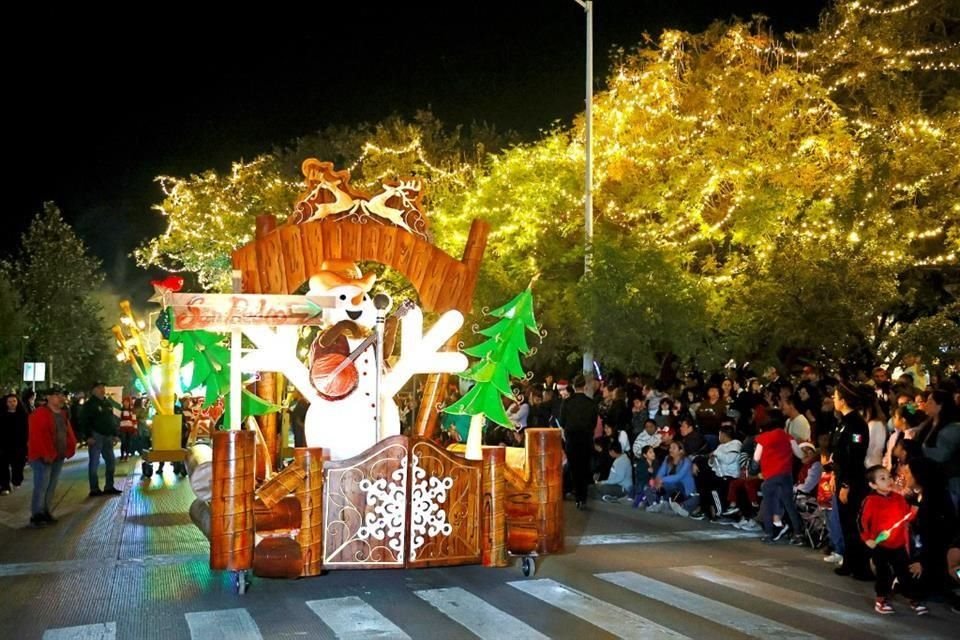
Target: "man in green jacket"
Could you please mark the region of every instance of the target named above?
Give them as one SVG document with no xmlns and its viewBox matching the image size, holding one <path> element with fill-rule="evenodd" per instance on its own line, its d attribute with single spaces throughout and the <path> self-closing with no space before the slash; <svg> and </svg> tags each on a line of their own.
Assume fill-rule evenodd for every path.
<svg viewBox="0 0 960 640">
<path fill-rule="evenodd" d="M 106 396 L 104 383 L 98 382 L 93 385 L 91 395 L 86 401 L 80 411 L 79 430 L 82 438 L 86 440 L 89 451 L 88 473 L 90 486 L 90 496 L 117 495 L 123 493 L 114 486 L 115 459 L 114 445 L 119 436 L 119 422 L 113 411 L 116 403 Z M 101 455 L 105 463 L 105 485 L 103 491 L 99 489 L 98 471 Z"/>
</svg>

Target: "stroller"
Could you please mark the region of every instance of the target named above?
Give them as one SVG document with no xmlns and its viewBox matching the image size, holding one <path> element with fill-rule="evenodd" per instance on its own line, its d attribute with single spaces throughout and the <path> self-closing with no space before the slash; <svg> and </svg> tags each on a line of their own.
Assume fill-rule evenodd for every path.
<svg viewBox="0 0 960 640">
<path fill-rule="evenodd" d="M 795 497 L 795 503 L 803 524 L 803 536 L 811 548 L 819 549 L 827 545 L 829 538 L 827 526 L 827 512 L 818 504 L 817 497 L 798 492 Z"/>
</svg>

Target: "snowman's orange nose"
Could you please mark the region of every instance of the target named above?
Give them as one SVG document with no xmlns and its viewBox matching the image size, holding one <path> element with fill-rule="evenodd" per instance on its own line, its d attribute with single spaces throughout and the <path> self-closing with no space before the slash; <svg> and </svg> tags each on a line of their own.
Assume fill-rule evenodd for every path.
<svg viewBox="0 0 960 640">
<path fill-rule="evenodd" d="M 363 293 L 361 293 L 351 299 L 351 303 L 356 306 L 360 305 L 363 299 Z"/>
</svg>

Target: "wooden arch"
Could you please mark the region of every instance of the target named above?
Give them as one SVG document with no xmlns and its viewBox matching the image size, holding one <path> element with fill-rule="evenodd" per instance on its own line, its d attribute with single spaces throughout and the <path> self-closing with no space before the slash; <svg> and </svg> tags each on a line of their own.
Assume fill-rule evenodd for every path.
<svg viewBox="0 0 960 640">
<path fill-rule="evenodd" d="M 324 219 L 298 224 L 277 225 L 274 216 L 266 215 L 257 217 L 256 239 L 232 252 L 232 266 L 242 273 L 242 293 L 290 294 L 297 291 L 320 267 L 325 260 L 375 261 L 391 267 L 404 275 L 414 285 L 424 310 L 441 313 L 456 309 L 465 315 L 469 313 L 490 226 L 482 220 L 473 220 L 462 259 L 456 259 L 416 235 L 396 226 L 371 221 L 363 222 Z M 414 432 L 421 437 L 432 437 L 437 429 L 438 409 L 448 378 L 448 374 L 430 374 L 425 382 Z M 456 335 L 447 348 L 456 348 Z"/>
<path fill-rule="evenodd" d="M 299 224 L 285 224 L 277 227 L 273 216 L 262 216 L 257 218 L 257 238 L 233 252 L 232 257 L 233 269 L 242 271 L 242 292 L 249 293 L 290 294 L 295 292 L 314 274 L 321 271 L 320 265 L 326 260 L 374 261 L 389 266 L 404 275 L 418 292 L 421 307 L 428 311 L 441 313 L 450 310 L 458 310 L 465 315 L 469 313 L 490 225 L 480 220 L 473 221 L 462 259 L 456 259 L 423 239 L 397 226 L 372 222 L 337 221 L 325 219 Z"/>
</svg>

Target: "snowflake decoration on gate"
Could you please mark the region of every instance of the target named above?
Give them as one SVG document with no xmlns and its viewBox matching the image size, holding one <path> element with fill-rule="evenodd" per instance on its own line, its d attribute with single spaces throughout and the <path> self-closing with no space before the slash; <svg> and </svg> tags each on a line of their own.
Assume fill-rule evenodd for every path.
<svg viewBox="0 0 960 640">
<path fill-rule="evenodd" d="M 379 541 L 388 538 L 388 547 L 398 553 L 402 553 L 405 526 L 407 461 L 404 457 L 400 465 L 390 476 L 392 482 L 388 482 L 385 477 L 372 481 L 366 478 L 359 483 L 359 488 L 366 493 L 366 503 L 374 510 L 365 514 L 365 524 L 357 530 L 357 536 L 365 540 L 371 537 Z"/>
<path fill-rule="evenodd" d="M 425 470 L 419 466 L 419 457 L 412 453 L 413 469 L 413 480 L 411 489 L 411 542 L 410 559 L 415 560 L 417 550 L 425 544 L 425 536 L 433 537 L 438 535 L 449 536 L 452 532 L 452 526 L 447 520 L 445 510 L 440 507 L 446 500 L 448 491 L 452 488 L 454 481 L 452 477 L 439 478 L 432 476 L 428 478 Z"/>
</svg>

